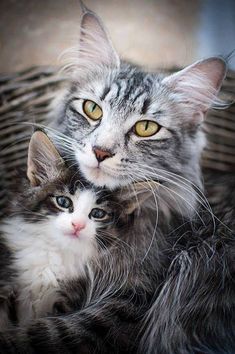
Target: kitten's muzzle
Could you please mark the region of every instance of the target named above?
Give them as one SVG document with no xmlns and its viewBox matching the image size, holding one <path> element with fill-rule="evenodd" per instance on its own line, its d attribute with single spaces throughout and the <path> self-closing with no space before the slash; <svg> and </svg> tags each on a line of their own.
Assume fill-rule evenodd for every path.
<svg viewBox="0 0 235 354">
<path fill-rule="evenodd" d="M 103 150 L 98 147 L 93 147 L 93 151 L 95 155 L 97 160 L 99 163 L 105 160 L 106 159 L 111 157 L 115 155 L 114 154 L 107 150 Z"/>
</svg>

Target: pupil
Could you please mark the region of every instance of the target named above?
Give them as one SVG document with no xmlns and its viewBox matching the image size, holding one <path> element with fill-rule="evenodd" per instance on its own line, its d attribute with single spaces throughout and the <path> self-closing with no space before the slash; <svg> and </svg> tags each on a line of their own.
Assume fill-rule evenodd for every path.
<svg viewBox="0 0 235 354">
<path fill-rule="evenodd" d="M 64 208 L 69 208 L 70 204 L 70 202 L 68 198 L 62 197 L 57 197 L 57 201 L 58 205 Z"/>
<path fill-rule="evenodd" d="M 148 128 L 149 122 L 147 121 L 146 120 L 145 127 L 145 132 Z"/>
<path fill-rule="evenodd" d="M 104 217 L 105 215 L 105 211 L 95 208 L 97 209 L 93 209 L 92 214 L 93 217 L 99 219 Z"/>
<path fill-rule="evenodd" d="M 92 113 L 95 109 L 96 107 L 96 103 L 95 105 L 94 103 L 90 105 L 90 110 Z"/>
</svg>

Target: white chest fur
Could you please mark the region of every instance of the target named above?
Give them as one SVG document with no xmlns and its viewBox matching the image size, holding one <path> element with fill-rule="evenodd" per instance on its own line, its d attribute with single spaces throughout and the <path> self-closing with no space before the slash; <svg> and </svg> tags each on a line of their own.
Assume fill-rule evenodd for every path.
<svg viewBox="0 0 235 354">
<path fill-rule="evenodd" d="M 85 263 L 94 255 L 96 251 L 94 242 L 89 242 L 71 239 L 61 238 L 61 235 L 53 235 L 53 230 L 49 227 L 41 227 L 37 224 L 21 223 L 23 222 L 16 217 L 2 227 L 9 246 L 14 253 L 15 257 L 13 266 L 18 273 L 16 280 L 16 284 L 18 292 L 18 315 L 20 323 L 24 324 L 32 318 L 43 316 L 52 311 L 52 308 L 57 298 L 60 287 L 60 282 L 72 279 L 77 278 L 83 274 Z"/>
</svg>

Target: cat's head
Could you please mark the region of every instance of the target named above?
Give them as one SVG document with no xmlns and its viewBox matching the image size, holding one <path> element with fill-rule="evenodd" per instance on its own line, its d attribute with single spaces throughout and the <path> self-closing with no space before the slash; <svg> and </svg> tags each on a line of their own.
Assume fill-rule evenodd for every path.
<svg viewBox="0 0 235 354">
<path fill-rule="evenodd" d="M 48 238 L 52 240 L 57 244 L 66 248 L 77 248 L 84 253 L 107 243 L 112 243 L 112 235 L 115 239 L 119 227 L 123 228 L 129 216 L 137 207 L 136 196 L 138 192 L 135 187 L 135 197 L 131 202 L 131 196 L 128 200 L 129 193 L 118 192 L 114 193 L 94 186 L 87 182 L 81 175 L 77 169 L 68 168 L 59 153 L 46 134 L 41 131 L 37 131 L 33 135 L 30 141 L 28 155 L 28 163 L 27 174 L 28 180 L 15 208 L 17 214 L 24 218 L 26 228 L 30 227 L 32 234 L 38 238 Z M 140 197 L 138 203 L 144 198 Z"/>
<path fill-rule="evenodd" d="M 59 122 L 64 125 L 64 132 L 68 137 L 68 141 L 64 138 L 61 149 L 66 146 L 79 165 L 82 172 L 87 179 L 98 186 L 105 186 L 112 188 L 130 183 L 134 181 L 154 179 L 167 184 L 173 180 L 176 186 L 180 183 L 174 176 L 181 176 L 200 187 L 200 176 L 199 161 L 204 142 L 204 137 L 200 130 L 200 126 L 206 112 L 216 102 L 216 96 L 226 72 L 225 62 L 219 58 L 212 58 L 198 62 L 176 73 L 166 77 L 153 73 L 147 73 L 134 66 L 120 61 L 100 20 L 94 13 L 86 10 L 82 18 L 81 25 L 80 46 L 77 63 L 73 66 L 74 72 L 71 88 L 64 98 L 59 110 Z"/>
</svg>

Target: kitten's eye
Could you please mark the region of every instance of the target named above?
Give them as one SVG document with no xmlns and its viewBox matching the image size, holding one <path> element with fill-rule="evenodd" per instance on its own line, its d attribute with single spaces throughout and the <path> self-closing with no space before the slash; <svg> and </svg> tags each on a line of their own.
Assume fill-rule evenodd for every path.
<svg viewBox="0 0 235 354">
<path fill-rule="evenodd" d="M 135 134 L 141 137 L 149 137 L 155 134 L 160 130 L 160 126 L 155 122 L 148 120 L 143 120 L 139 121 L 135 124 L 134 129 Z"/>
<path fill-rule="evenodd" d="M 83 104 L 83 110 L 84 112 L 90 119 L 94 120 L 98 120 L 102 118 L 103 113 L 101 108 L 94 102 L 89 100 L 85 100 Z"/>
<path fill-rule="evenodd" d="M 95 209 L 92 209 L 89 215 L 89 217 L 91 217 L 95 219 L 105 219 L 107 216 L 107 212 L 102 209 L 97 208 L 93 208 Z"/>
<path fill-rule="evenodd" d="M 62 208 L 67 209 L 71 207 L 72 206 L 72 202 L 70 198 L 63 196 L 57 196 L 56 198 L 56 202 L 58 205 L 59 206 Z"/>
</svg>

